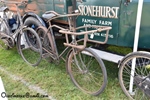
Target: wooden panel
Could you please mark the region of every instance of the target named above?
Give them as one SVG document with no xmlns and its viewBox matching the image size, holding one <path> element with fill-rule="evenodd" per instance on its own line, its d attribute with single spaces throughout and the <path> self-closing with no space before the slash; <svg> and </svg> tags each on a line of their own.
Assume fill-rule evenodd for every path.
<svg viewBox="0 0 150 100">
<path fill-rule="evenodd" d="M 53 10 L 54 9 L 53 6 L 53 0 L 30 0 L 30 1 L 27 6 L 25 11 L 27 12 L 31 11 L 29 12 L 33 12 L 39 15 L 40 16 L 45 12 L 49 10 Z"/>
<path fill-rule="evenodd" d="M 65 0 L 66 1 L 62 0 L 28 0 L 28 4 L 27 4 L 26 8 L 21 7 L 20 11 L 23 16 L 23 10 L 26 12 L 33 12 L 39 15 L 40 17 L 44 12 L 48 11 L 53 10 L 61 14 L 64 14 L 66 11 L 65 6 L 67 5 L 63 4 L 67 1 Z M 16 6 L 13 4 L 8 4 L 9 9 L 15 12 L 16 12 Z M 7 1 L 11 1 L 20 2 L 23 0 L 5 0 Z"/>
</svg>

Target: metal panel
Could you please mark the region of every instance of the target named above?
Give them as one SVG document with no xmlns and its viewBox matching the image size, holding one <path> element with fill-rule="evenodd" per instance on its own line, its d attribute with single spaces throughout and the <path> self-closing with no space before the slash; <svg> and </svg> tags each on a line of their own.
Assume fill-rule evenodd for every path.
<svg viewBox="0 0 150 100">
<path fill-rule="evenodd" d="M 49 10 L 53 10 L 54 9 L 53 0 L 28 0 L 29 3 L 28 4 L 26 10 L 26 12 L 29 12 L 30 11 L 35 13 L 41 16 L 43 13 Z"/>
<path fill-rule="evenodd" d="M 70 6 L 70 2 L 72 1 L 64 0 L 28 0 L 28 4 L 25 10 L 27 12 L 33 12 L 41 16 L 44 12 L 48 11 L 53 10 L 61 14 L 67 13 L 68 11 L 68 7 Z M 15 5 L 11 4 L 8 5 L 11 10 L 16 11 Z M 21 0 L 6 0 L 9 1 L 23 1 Z"/>
<path fill-rule="evenodd" d="M 54 4 L 54 9 L 57 13 L 64 14 L 65 10 L 64 8 L 64 4 Z"/>
<path fill-rule="evenodd" d="M 99 50 L 93 48 L 89 48 L 92 50 L 101 58 L 104 60 L 106 60 L 112 62 L 117 63 L 123 59 L 125 57 L 123 56 L 119 56 L 121 55 L 114 54 L 107 52 Z"/>
<path fill-rule="evenodd" d="M 118 40 L 118 44 L 116 45 L 124 46 L 128 46 L 132 47 L 134 42 L 134 38 L 135 30 L 136 20 L 137 10 L 138 0 L 132 0 L 132 2 L 130 4 L 126 5 L 124 5 L 124 2 L 122 3 L 121 8 L 122 10 L 120 16 L 120 31 Z M 150 33 L 149 35 L 150 29 L 150 19 L 149 21 L 150 12 L 149 8 L 150 4 L 150 0 L 144 0 L 142 15 L 140 31 L 139 40 L 139 47 L 142 48 L 150 48 L 149 41 Z"/>
</svg>

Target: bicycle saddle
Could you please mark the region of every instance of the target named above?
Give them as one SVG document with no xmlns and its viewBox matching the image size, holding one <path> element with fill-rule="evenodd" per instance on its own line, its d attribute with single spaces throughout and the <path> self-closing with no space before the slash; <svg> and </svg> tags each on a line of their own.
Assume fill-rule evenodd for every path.
<svg viewBox="0 0 150 100">
<path fill-rule="evenodd" d="M 54 11 L 49 11 L 45 12 L 42 16 L 42 18 L 46 19 L 47 20 L 59 15 L 59 14 Z"/>
<path fill-rule="evenodd" d="M 8 7 L 0 7 L 0 12 L 5 12 L 3 11 L 9 10 Z"/>
</svg>

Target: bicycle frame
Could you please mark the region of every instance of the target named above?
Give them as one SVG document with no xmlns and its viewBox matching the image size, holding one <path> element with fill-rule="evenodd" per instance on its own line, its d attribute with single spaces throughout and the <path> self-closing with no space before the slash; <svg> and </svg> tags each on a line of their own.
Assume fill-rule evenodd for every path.
<svg viewBox="0 0 150 100">
<path fill-rule="evenodd" d="M 70 47 L 66 47 L 59 55 L 58 52 L 57 47 L 55 41 L 53 30 L 52 28 L 55 28 L 53 27 L 60 29 L 60 30 L 64 30 L 66 29 L 57 25 L 52 25 L 51 21 L 55 19 L 63 17 L 67 17 L 77 16 L 80 14 L 67 14 L 65 15 L 59 15 L 55 17 L 53 17 L 53 18 L 48 20 L 47 22 L 49 25 L 48 30 L 47 28 L 47 33 L 45 35 L 47 34 L 49 39 L 49 41 L 51 44 L 52 49 L 52 53 L 45 49 L 44 50 L 48 52 L 48 53 L 52 55 L 51 57 L 56 60 L 59 60 L 60 58 L 64 60 L 65 61 L 66 61 L 62 56 L 65 54 L 68 49 L 70 49 Z M 70 23 L 71 25 L 71 20 L 68 18 L 69 26 L 71 26 Z M 56 55 L 55 56 L 55 57 L 52 56 Z"/>
<path fill-rule="evenodd" d="M 108 34 L 110 29 L 111 29 L 111 27 L 105 26 L 82 26 L 77 28 L 72 25 L 72 17 L 75 17 L 80 15 L 80 13 L 69 14 L 61 15 L 60 15 L 55 12 L 51 11 L 51 12 L 55 14 L 56 16 L 53 17 L 46 22 L 50 25 L 49 26 L 47 30 L 45 36 L 47 33 L 49 40 L 50 44 L 51 42 L 52 52 L 51 54 L 51 52 L 47 52 L 50 53 L 52 56 L 52 58 L 57 59 L 57 60 L 61 58 L 65 61 L 67 61 L 61 56 L 71 47 L 74 52 L 76 52 L 76 49 L 81 50 L 83 50 L 86 46 L 87 41 L 92 42 L 103 44 L 107 42 L 108 38 Z M 66 41 L 67 42 L 63 44 L 66 46 L 67 46 L 59 55 L 58 53 L 54 37 L 53 29 L 51 28 L 55 28 L 54 27 L 59 29 L 60 30 L 59 32 L 63 34 L 65 34 Z M 88 34 L 97 32 L 100 31 L 98 32 L 105 31 L 106 31 L 106 37 L 104 41 L 105 42 L 100 42 L 92 40 L 89 40 L 88 38 Z M 66 17 L 68 18 L 69 28 L 67 31 L 65 28 L 64 28 L 58 25 L 52 25 L 51 21 L 58 18 L 62 18 L 60 17 Z M 79 41 L 76 40 L 76 36 L 79 35 L 84 35 L 84 39 L 79 40 Z M 76 32 L 76 30 L 80 29 L 84 28 L 85 28 L 86 31 L 84 32 Z M 72 41 L 73 42 L 69 43 L 68 35 L 71 35 L 72 39 Z M 77 47 L 77 42 L 79 42 L 80 41 L 84 41 L 83 45 L 78 45 Z M 92 27 L 96 29 L 94 30 L 88 31 L 87 29 L 88 27 Z M 55 57 L 53 57 L 53 54 L 52 53 L 55 53 Z M 46 51 L 49 51 L 44 48 L 42 48 Z"/>
<path fill-rule="evenodd" d="M 16 28 L 14 32 L 11 32 L 10 30 L 11 30 L 7 21 L 7 18 L 5 14 L 4 13 L 4 18 L 1 20 L 5 21 L 5 24 L 6 22 L 8 29 L 9 27 L 9 34 L 8 33 L 9 37 L 11 37 L 13 40 L 14 42 L 17 37 L 19 33 L 22 33 L 22 30 L 27 27 L 23 25 L 23 20 L 22 22 L 21 14 L 20 14 L 18 5 L 21 4 L 26 4 L 26 2 L 17 2 L 11 1 L 13 2 L 7 1 L 0 1 L 3 2 L 4 5 L 9 4 L 15 4 L 16 6 L 17 12 L 16 16 L 17 14 L 18 20 L 19 21 L 18 24 L 19 24 L 17 30 Z"/>
</svg>

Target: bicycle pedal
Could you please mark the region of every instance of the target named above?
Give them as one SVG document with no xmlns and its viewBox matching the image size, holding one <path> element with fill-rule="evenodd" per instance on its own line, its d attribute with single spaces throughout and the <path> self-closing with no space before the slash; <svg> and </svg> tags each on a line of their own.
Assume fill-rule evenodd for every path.
<svg viewBox="0 0 150 100">
<path fill-rule="evenodd" d="M 7 39 L 7 37 L 1 37 L 1 39 Z"/>
<path fill-rule="evenodd" d="M 25 48 L 25 45 L 21 45 L 21 49 Z"/>
</svg>

